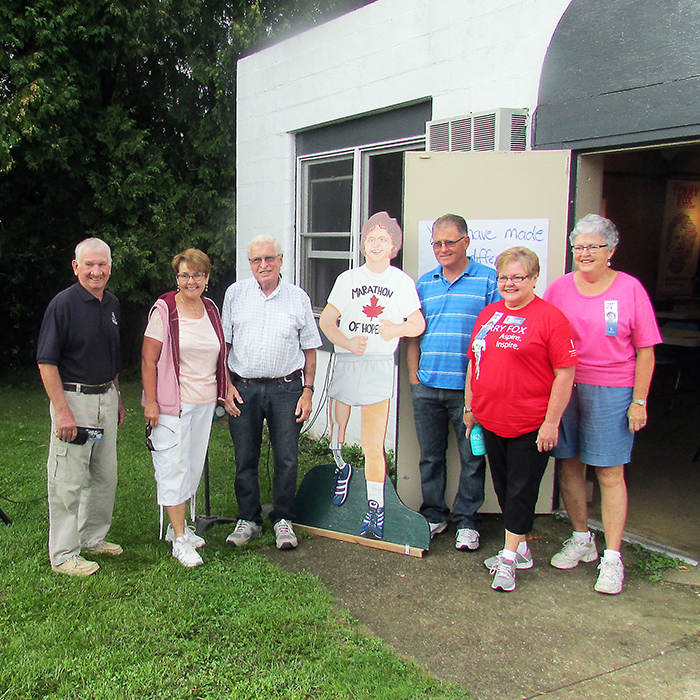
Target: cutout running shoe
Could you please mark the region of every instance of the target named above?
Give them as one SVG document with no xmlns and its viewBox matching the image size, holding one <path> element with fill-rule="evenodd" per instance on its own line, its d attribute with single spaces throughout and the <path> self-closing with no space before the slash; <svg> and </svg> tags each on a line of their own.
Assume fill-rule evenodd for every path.
<svg viewBox="0 0 700 700">
<path fill-rule="evenodd" d="M 368 510 L 362 522 L 360 536 L 372 539 L 383 539 L 384 507 L 379 505 L 376 501 L 370 500 L 368 503 Z"/>
<path fill-rule="evenodd" d="M 350 464 L 345 463 L 342 468 L 336 467 L 334 474 L 334 484 L 332 500 L 332 504 L 336 506 L 341 506 L 345 501 L 347 497 L 349 489 L 349 485 L 352 475 L 352 468 Z"/>
</svg>

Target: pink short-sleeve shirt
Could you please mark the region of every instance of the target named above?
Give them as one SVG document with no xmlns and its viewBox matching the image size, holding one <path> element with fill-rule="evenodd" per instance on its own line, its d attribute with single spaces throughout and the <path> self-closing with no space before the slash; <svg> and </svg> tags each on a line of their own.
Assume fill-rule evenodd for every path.
<svg viewBox="0 0 700 700">
<path fill-rule="evenodd" d="M 623 272 L 618 272 L 611 286 L 602 294 L 595 296 L 586 296 L 579 292 L 574 281 L 574 273 L 570 273 L 554 281 L 546 290 L 543 298 L 557 307 L 566 315 L 572 325 L 579 364 L 576 369 L 575 382 L 599 386 L 634 387 L 636 349 L 652 346 L 662 342 L 652 305 L 646 290 L 637 279 Z"/>
</svg>

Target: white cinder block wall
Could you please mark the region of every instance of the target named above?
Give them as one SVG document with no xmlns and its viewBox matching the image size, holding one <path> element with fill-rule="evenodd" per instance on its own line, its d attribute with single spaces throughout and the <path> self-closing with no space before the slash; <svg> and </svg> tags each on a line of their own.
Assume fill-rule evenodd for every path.
<svg viewBox="0 0 700 700">
<path fill-rule="evenodd" d="M 247 241 L 262 232 L 277 237 L 286 252 L 283 273 L 286 279 L 294 282 L 295 166 L 294 135 L 296 131 L 429 97 L 433 100 L 433 119 L 502 107 L 535 109 L 542 62 L 554 30 L 570 0 L 377 0 L 371 4 L 238 61 L 237 104 L 237 268 L 239 280 L 250 275 L 246 254 Z M 359 441 L 351 422 L 349 442 Z"/>
</svg>

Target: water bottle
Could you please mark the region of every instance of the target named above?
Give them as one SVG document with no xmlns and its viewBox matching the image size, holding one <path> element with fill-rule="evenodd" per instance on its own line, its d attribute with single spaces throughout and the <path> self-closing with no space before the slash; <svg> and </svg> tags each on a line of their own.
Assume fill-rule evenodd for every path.
<svg viewBox="0 0 700 700">
<path fill-rule="evenodd" d="M 472 428 L 470 435 L 470 442 L 472 454 L 475 456 L 481 456 L 486 454 L 486 451 L 484 439 L 483 430 L 481 426 L 476 423 Z"/>
<path fill-rule="evenodd" d="M 213 417 L 213 422 L 215 422 L 221 419 L 226 413 L 226 411 L 224 407 L 220 405 L 217 405 L 214 412 Z"/>
</svg>

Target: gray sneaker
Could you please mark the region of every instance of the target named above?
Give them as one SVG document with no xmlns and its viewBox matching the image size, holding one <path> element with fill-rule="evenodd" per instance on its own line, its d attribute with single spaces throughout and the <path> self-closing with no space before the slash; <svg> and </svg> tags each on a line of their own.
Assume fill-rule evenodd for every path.
<svg viewBox="0 0 700 700">
<path fill-rule="evenodd" d="M 578 542 L 572 537 L 565 541 L 561 550 L 551 558 L 550 563 L 553 567 L 560 569 L 571 569 L 577 566 L 581 562 L 592 562 L 598 560 L 598 555 L 595 542 L 595 538 L 592 534 L 590 542 Z"/>
<path fill-rule="evenodd" d="M 525 556 L 516 551 L 516 558 L 515 563 L 516 569 L 531 569 L 534 565 L 532 555 L 529 549 Z M 484 562 L 484 564 L 489 570 L 493 570 L 497 566 L 502 553 L 502 551 L 495 556 L 488 558 Z"/>
<path fill-rule="evenodd" d="M 470 528 L 461 528 L 457 530 L 455 544 L 455 548 L 462 551 L 468 550 L 471 551 L 475 551 L 479 549 L 480 543 L 480 536 L 478 531 Z"/>
<path fill-rule="evenodd" d="M 621 593 L 623 589 L 624 577 L 625 571 L 623 561 L 616 559 L 603 558 L 598 566 L 600 572 L 597 580 L 594 586 L 594 590 L 600 593 L 614 595 Z"/>
<path fill-rule="evenodd" d="M 242 546 L 247 544 L 253 539 L 261 538 L 262 530 L 261 526 L 251 521 L 239 519 L 233 532 L 226 538 L 226 544 L 233 546 Z"/>
<path fill-rule="evenodd" d="M 507 592 L 515 591 L 516 585 L 515 575 L 516 573 L 516 564 L 502 557 L 498 557 L 497 565 L 490 570 L 495 574 L 491 585 L 492 589 Z"/>
<path fill-rule="evenodd" d="M 273 529 L 275 533 L 276 541 L 276 547 L 281 550 L 288 549 L 292 549 L 297 547 L 298 541 L 293 529 L 292 525 L 288 520 L 282 519 L 274 524 Z"/>
<path fill-rule="evenodd" d="M 444 532 L 448 528 L 448 524 L 446 521 L 436 522 L 432 522 L 428 521 L 429 526 L 430 530 L 430 535 L 431 539 Z"/>
</svg>

